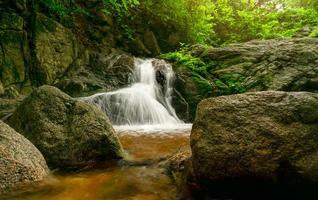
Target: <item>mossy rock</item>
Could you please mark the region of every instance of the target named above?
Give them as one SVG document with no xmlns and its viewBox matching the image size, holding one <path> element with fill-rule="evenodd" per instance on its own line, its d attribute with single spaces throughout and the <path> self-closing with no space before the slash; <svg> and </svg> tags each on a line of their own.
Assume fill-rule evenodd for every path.
<svg viewBox="0 0 318 200">
<path fill-rule="evenodd" d="M 4 87 L 1 81 L 0 82 L 0 95 L 1 97 L 4 93 L 5 92 Z"/>
<path fill-rule="evenodd" d="M 37 21 L 39 25 L 36 39 L 35 44 L 36 44 L 37 68 L 37 77 L 38 81 L 42 84 L 53 84 L 55 79 L 63 75 L 66 70 L 74 61 L 77 57 L 78 49 L 77 43 L 75 37 L 71 31 L 63 26 L 57 22 L 39 13 L 37 15 Z"/>
<path fill-rule="evenodd" d="M 0 15 L 0 29 L 3 30 L 11 30 L 22 31 L 23 29 L 23 18 L 18 15 L 14 13 L 1 12 Z"/>
<path fill-rule="evenodd" d="M 94 163 L 120 159 L 122 156 L 122 149 L 118 138 L 107 116 L 95 107 L 86 103 L 72 98 L 58 89 L 51 86 L 42 86 L 34 91 L 32 94 L 23 101 L 11 118 L 9 122 L 13 127 L 31 141 L 42 153 L 50 166 L 62 169 L 75 169 L 89 166 Z"/>
<path fill-rule="evenodd" d="M 6 85 L 21 83 L 25 81 L 26 72 L 25 61 L 28 60 L 27 47 L 25 32 L 19 31 L 7 30 L 9 31 L 0 31 L 0 41 L 1 45 L 0 62 L 0 78 L 4 86 L 8 86 Z"/>
<path fill-rule="evenodd" d="M 194 119 L 195 114 L 197 105 L 201 100 L 210 96 L 212 92 L 212 86 L 210 82 L 198 74 L 193 72 L 189 69 L 185 67 L 176 65 L 174 68 L 175 70 L 176 75 L 175 88 L 182 96 L 186 101 L 188 104 L 189 108 L 190 120 L 190 121 Z M 184 107 L 180 107 L 176 104 L 177 108 L 176 109 L 177 113 L 182 113 L 187 112 L 184 110 L 188 108 Z M 178 102 L 178 99 L 173 101 Z"/>
<path fill-rule="evenodd" d="M 206 97 L 236 94 L 247 92 L 272 90 L 277 91 L 301 91 L 318 92 L 318 52 L 318 38 L 298 38 L 296 39 L 254 40 L 249 42 L 233 44 L 218 48 L 199 45 L 195 45 L 183 48 L 178 52 L 167 53 L 161 56 L 163 59 L 167 59 L 173 64 L 177 77 L 176 87 L 180 93 L 188 102 L 193 115 L 197 104 Z M 208 91 L 211 87 L 210 95 L 206 95 Z M 183 81 L 177 79 L 184 76 Z M 186 90 L 182 89 L 185 86 Z"/>
</svg>

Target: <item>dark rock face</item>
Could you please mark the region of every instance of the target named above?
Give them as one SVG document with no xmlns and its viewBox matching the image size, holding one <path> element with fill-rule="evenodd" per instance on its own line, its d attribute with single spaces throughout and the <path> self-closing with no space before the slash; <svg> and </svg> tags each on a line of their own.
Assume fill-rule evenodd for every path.
<svg viewBox="0 0 318 200">
<path fill-rule="evenodd" d="M 36 63 L 36 70 L 37 78 L 40 84 L 48 84 L 52 85 L 57 78 L 62 76 L 69 67 L 75 60 L 78 56 L 78 48 L 77 42 L 73 33 L 67 28 L 63 26 L 59 23 L 49 18 L 42 14 L 38 13 L 36 18 L 37 24 L 37 33 L 35 41 Z"/>
<path fill-rule="evenodd" d="M 99 90 L 108 91 L 115 90 L 127 85 L 132 81 L 130 79 L 134 69 L 134 57 L 128 55 L 123 53 L 117 52 L 113 52 L 108 50 L 94 51 L 87 50 L 85 54 L 78 58 L 76 62 L 72 64 L 64 74 L 63 76 L 56 80 L 55 85 L 56 86 L 68 94 L 74 96 L 79 96 L 88 95 Z"/>
<path fill-rule="evenodd" d="M 152 62 L 153 65 L 156 72 L 155 74 L 156 76 L 156 80 L 157 82 L 163 89 L 166 88 L 167 84 L 167 76 L 166 78 L 167 72 L 167 63 L 165 61 L 157 59 L 154 59 Z"/>
<path fill-rule="evenodd" d="M 0 194 L 7 192 L 16 187 L 23 184 L 30 183 L 36 181 L 40 181 L 48 175 L 49 171 L 46 162 L 41 154 L 32 143 L 28 140 L 6 124 L 0 121 Z"/>
<path fill-rule="evenodd" d="M 23 28 L 24 19 L 16 13 L 1 11 L 0 9 L 0 72 L 0 79 L 4 87 L 5 88 L 13 84 L 17 85 L 21 84 L 26 81 L 26 71 L 25 64 L 30 58 L 30 57 L 27 51 L 28 49 L 26 38 L 26 33 Z"/>
<path fill-rule="evenodd" d="M 318 94 L 303 92 L 277 92 L 269 91 L 243 94 L 206 99 L 199 104 L 196 118 L 191 135 L 192 163 L 195 175 L 206 190 L 212 190 L 223 187 L 227 187 L 227 193 L 231 190 L 229 186 L 233 186 L 237 189 L 248 190 L 258 184 L 276 184 L 286 186 L 294 186 L 299 188 L 305 185 L 309 187 L 318 184 Z"/>
<path fill-rule="evenodd" d="M 86 7 L 84 8 L 93 14 L 89 17 L 80 16 L 78 21 L 74 19 L 70 25 L 49 14 L 45 4 L 35 1 L 36 6 L 34 8 L 31 3 L 24 0 L 16 0 L 14 1 L 0 1 L 0 77 L 1 85 L 0 96 L 3 96 L 2 89 L 15 88 L 18 93 L 23 94 L 30 94 L 30 86 L 38 86 L 46 84 L 57 86 L 66 92 L 71 95 L 78 96 L 101 89 L 105 91 L 119 88 L 129 83 L 128 77 L 133 67 L 133 57 L 113 47 L 117 47 L 115 40 L 121 40 L 113 36 L 118 34 L 113 26 L 112 18 L 104 14 L 102 10 L 104 3 L 100 0 L 92 2 L 76 2 Z M 151 38 L 152 34 L 148 34 L 150 43 L 156 44 Z M 58 1 L 64 6 L 69 6 L 68 2 Z M 71 20 L 75 16 L 67 16 Z"/>
<path fill-rule="evenodd" d="M 23 99 L 22 95 L 21 97 L 13 99 L 10 99 L 0 98 L 0 120 L 6 122 L 6 118 L 7 120 L 13 113 L 20 103 L 21 103 Z"/>
<path fill-rule="evenodd" d="M 43 154 L 49 165 L 63 169 L 68 168 L 78 168 L 83 167 L 98 161 L 104 161 L 116 159 L 120 159 L 122 155 L 121 145 L 106 115 L 93 106 L 70 97 L 56 88 L 49 86 L 42 86 L 34 91 L 30 96 L 25 99 L 17 109 L 10 120 L 10 125 L 31 141 Z"/>
<path fill-rule="evenodd" d="M 173 104 L 180 118 L 186 121 L 193 121 L 195 115 L 197 104 L 203 99 L 207 98 L 211 96 L 212 86 L 210 81 L 199 75 L 195 75 L 188 69 L 181 67 L 175 67 L 176 78 L 175 83 L 175 96 L 173 99 Z"/>
</svg>

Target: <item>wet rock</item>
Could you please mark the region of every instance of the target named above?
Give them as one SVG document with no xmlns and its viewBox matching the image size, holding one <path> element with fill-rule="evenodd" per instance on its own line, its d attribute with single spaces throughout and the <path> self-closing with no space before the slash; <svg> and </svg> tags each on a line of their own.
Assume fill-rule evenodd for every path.
<svg viewBox="0 0 318 200">
<path fill-rule="evenodd" d="M 152 31 L 148 30 L 144 33 L 144 43 L 148 50 L 149 49 L 151 51 L 152 55 L 159 55 L 161 52 L 160 47 L 159 47 L 157 39 L 155 35 Z"/>
<path fill-rule="evenodd" d="M 94 51 L 87 51 L 87 56 L 85 59 L 84 55 L 81 59 L 77 59 L 77 63 L 74 64 L 64 75 L 61 79 L 57 80 L 55 85 L 62 90 L 68 94 L 75 96 L 80 96 L 89 95 L 99 90 L 109 91 L 121 88 L 131 83 L 131 75 L 134 69 L 134 57 L 124 54 L 117 52 L 110 52 L 105 50 L 100 52 Z"/>
<path fill-rule="evenodd" d="M 294 191 L 288 187 L 296 189 L 295 193 L 304 189 L 314 193 L 313 189 L 318 182 L 318 101 L 318 94 L 303 92 L 276 92 L 270 91 L 218 97 L 204 100 L 199 104 L 196 119 L 194 123 L 191 135 L 192 161 L 194 173 L 202 186 L 208 191 L 216 193 L 229 193 L 234 191 L 239 194 L 245 192 L 258 191 L 266 186 L 272 186 L 279 191 L 287 187 L 287 192 Z"/>
<path fill-rule="evenodd" d="M 13 129 L 6 124 L 0 120 L 0 194 L 5 193 L 23 184 L 31 183 L 36 181 L 40 181 L 48 175 L 49 171 L 46 162 L 41 154 L 32 143 Z"/>
<path fill-rule="evenodd" d="M 155 73 L 157 83 L 161 86 L 163 90 L 166 88 L 167 84 L 167 76 L 166 78 L 167 72 L 167 63 L 165 61 L 157 59 L 154 59 L 152 62 L 153 65 L 156 72 L 156 75 Z"/>
<path fill-rule="evenodd" d="M 181 119 L 185 122 L 192 122 L 193 120 L 192 115 L 190 115 L 190 107 L 188 102 L 187 101 L 178 90 L 174 89 L 172 96 L 172 105 L 173 107 L 176 111 L 176 113 L 180 119 Z"/>
<path fill-rule="evenodd" d="M 32 94 L 23 101 L 11 118 L 9 122 L 14 129 L 18 131 L 31 141 L 42 153 L 50 166 L 62 169 L 68 169 L 79 168 L 88 166 L 93 163 L 119 159 L 122 157 L 122 152 L 121 145 L 115 132 L 106 115 L 93 106 L 70 97 L 56 88 L 49 86 L 42 86 L 34 91 Z"/>
<path fill-rule="evenodd" d="M 212 85 L 209 80 L 203 77 L 198 74 L 194 74 L 191 70 L 184 67 L 177 66 L 179 67 L 175 67 L 176 79 L 174 85 L 175 85 L 176 95 L 173 101 L 176 111 L 176 113 L 188 113 L 187 117 L 180 116 L 182 120 L 189 121 L 193 121 L 195 114 L 197 105 L 201 100 L 210 96 L 212 89 Z"/>
</svg>

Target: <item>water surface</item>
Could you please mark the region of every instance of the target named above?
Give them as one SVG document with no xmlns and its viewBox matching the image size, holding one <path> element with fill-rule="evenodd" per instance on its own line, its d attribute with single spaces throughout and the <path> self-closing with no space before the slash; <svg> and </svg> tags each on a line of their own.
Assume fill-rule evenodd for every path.
<svg viewBox="0 0 318 200">
<path fill-rule="evenodd" d="M 117 200 L 171 200 L 178 199 L 179 195 L 173 181 L 167 174 L 164 168 L 159 167 L 156 165 L 151 165 L 143 164 L 143 161 L 159 160 L 170 156 L 181 148 L 189 148 L 189 137 L 191 125 L 185 125 L 172 127 L 153 127 L 149 126 L 129 127 L 114 127 L 116 128 L 123 146 L 128 155 L 127 157 L 129 161 L 138 163 L 135 165 L 123 165 L 119 164 L 115 166 L 87 171 L 61 175 L 62 174 L 54 173 L 46 180 L 33 186 L 28 186 L 20 191 L 15 191 L 13 195 L 6 199 L 23 200 Z"/>
</svg>

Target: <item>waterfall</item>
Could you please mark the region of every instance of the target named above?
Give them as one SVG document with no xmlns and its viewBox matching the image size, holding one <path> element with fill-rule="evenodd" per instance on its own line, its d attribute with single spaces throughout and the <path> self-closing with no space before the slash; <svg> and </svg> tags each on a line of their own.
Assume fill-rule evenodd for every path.
<svg viewBox="0 0 318 200">
<path fill-rule="evenodd" d="M 135 68 L 132 77 L 132 84 L 128 87 L 111 92 L 103 93 L 99 93 L 89 97 L 81 98 L 85 101 L 95 105 L 107 114 L 114 125 L 121 126 L 126 125 L 130 126 L 139 125 L 168 125 L 184 124 L 177 116 L 174 109 L 171 104 L 172 98 L 174 74 L 171 65 L 161 60 L 151 59 L 142 60 L 135 58 Z"/>
</svg>

